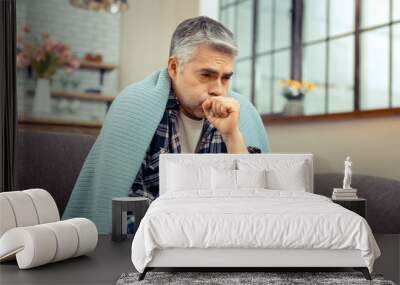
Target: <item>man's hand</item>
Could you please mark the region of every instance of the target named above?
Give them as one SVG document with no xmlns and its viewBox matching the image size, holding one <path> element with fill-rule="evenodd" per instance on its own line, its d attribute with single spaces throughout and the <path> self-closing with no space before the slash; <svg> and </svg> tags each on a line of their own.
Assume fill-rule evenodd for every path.
<svg viewBox="0 0 400 285">
<path fill-rule="evenodd" d="M 202 105 L 203 110 L 207 119 L 212 125 L 218 129 L 223 136 L 230 136 L 234 134 L 239 130 L 238 126 L 240 107 L 239 103 L 235 99 L 226 97 L 213 97 L 204 101 Z"/>
<path fill-rule="evenodd" d="M 238 101 L 232 98 L 226 97 L 213 97 L 204 101 L 202 105 L 203 110 L 205 115 L 207 119 L 214 127 L 218 129 L 221 134 L 226 145 L 229 153 L 248 153 L 246 146 L 245 146 L 243 138 L 238 126 L 239 120 L 240 109 L 240 105 Z"/>
</svg>

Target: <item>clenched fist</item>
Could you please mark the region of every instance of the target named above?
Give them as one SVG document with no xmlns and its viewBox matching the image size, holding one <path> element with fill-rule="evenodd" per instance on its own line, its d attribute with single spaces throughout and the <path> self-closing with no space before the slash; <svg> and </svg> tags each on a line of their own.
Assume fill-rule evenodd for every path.
<svg viewBox="0 0 400 285">
<path fill-rule="evenodd" d="M 213 97 L 206 100 L 202 103 L 202 107 L 205 115 L 207 119 L 214 127 L 218 129 L 222 136 L 231 136 L 237 133 L 239 130 L 238 124 L 240 111 L 240 105 L 238 101 L 230 97 Z"/>
</svg>

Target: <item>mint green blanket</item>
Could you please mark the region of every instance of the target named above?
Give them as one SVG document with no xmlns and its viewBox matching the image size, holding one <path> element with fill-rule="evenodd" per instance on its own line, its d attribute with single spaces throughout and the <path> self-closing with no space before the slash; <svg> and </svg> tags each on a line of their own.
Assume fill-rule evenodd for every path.
<svg viewBox="0 0 400 285">
<path fill-rule="evenodd" d="M 111 198 L 116 197 L 123 197 L 127 195 L 158 125 L 163 115 L 170 90 L 171 85 L 167 70 L 163 69 L 154 73 L 142 81 L 131 85 L 124 89 L 120 95 L 115 99 L 107 115 L 100 133 L 87 157 L 73 190 L 64 213 L 63 219 L 75 217 L 84 217 L 93 221 L 101 234 L 111 233 L 112 205 Z M 229 90 L 229 95 L 240 102 L 240 122 L 239 127 L 243 135 L 247 146 L 256 146 L 264 152 L 269 151 L 265 129 L 258 113 L 251 103 L 244 97 Z"/>
</svg>

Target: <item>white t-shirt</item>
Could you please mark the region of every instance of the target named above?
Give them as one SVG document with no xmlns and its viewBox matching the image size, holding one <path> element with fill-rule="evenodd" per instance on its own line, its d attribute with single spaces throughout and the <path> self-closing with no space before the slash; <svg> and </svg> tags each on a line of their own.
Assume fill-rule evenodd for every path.
<svg viewBox="0 0 400 285">
<path fill-rule="evenodd" d="M 201 133 L 203 127 L 204 119 L 200 120 L 196 120 L 192 119 L 187 116 L 180 110 L 177 117 L 178 121 L 178 133 L 180 141 L 181 147 L 181 153 L 194 153 L 196 149 Z"/>
</svg>

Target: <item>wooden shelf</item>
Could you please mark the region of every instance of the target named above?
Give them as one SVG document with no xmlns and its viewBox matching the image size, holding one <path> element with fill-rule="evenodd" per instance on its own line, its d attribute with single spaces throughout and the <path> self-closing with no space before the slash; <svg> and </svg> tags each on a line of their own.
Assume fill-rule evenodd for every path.
<svg viewBox="0 0 400 285">
<path fill-rule="evenodd" d="M 50 93 L 51 97 L 56 98 L 78 99 L 80 100 L 93 101 L 110 103 L 117 97 L 115 96 L 110 96 L 97 93 L 93 93 L 73 92 L 55 91 Z M 35 93 L 31 90 L 26 92 L 30 95 L 32 95 Z"/>
<path fill-rule="evenodd" d="M 84 60 L 80 60 L 80 64 L 79 69 L 86 70 L 92 70 L 99 71 L 100 77 L 100 85 L 103 85 L 104 79 L 104 74 L 113 70 L 117 68 L 118 66 L 114 64 L 102 63 L 98 63 Z M 28 67 L 28 76 L 32 78 L 32 71 L 31 67 Z"/>
<path fill-rule="evenodd" d="M 31 114 L 21 113 L 18 116 L 18 127 L 22 129 L 51 132 L 81 133 L 86 134 L 97 136 L 100 132 L 102 126 L 102 122 L 98 120 L 93 120 L 71 119 L 59 117 L 47 116 L 49 117 L 41 116 L 35 116 Z"/>
<path fill-rule="evenodd" d="M 77 99 L 89 101 L 107 102 L 111 102 L 117 97 L 113 96 L 104 95 L 96 93 L 91 93 L 71 92 L 51 92 L 51 96 L 57 98 L 62 98 Z"/>
<path fill-rule="evenodd" d="M 80 65 L 79 69 L 97 70 L 104 71 L 111 71 L 117 68 L 118 66 L 119 65 L 104 63 L 99 63 L 82 60 L 80 60 Z M 16 67 L 19 69 L 25 68 L 23 67 Z"/>
<path fill-rule="evenodd" d="M 92 62 L 84 60 L 81 60 L 80 63 L 80 69 L 92 70 L 96 70 L 100 72 L 100 76 L 99 81 L 100 85 L 103 85 L 104 81 L 104 75 L 107 71 L 108 72 L 113 70 L 118 66 L 113 64 L 100 63 Z"/>
<path fill-rule="evenodd" d="M 80 62 L 80 69 L 100 70 L 107 71 L 111 71 L 118 67 L 117 66 L 117 65 L 112 64 L 100 63 L 92 62 L 83 60 L 81 61 Z"/>
</svg>

